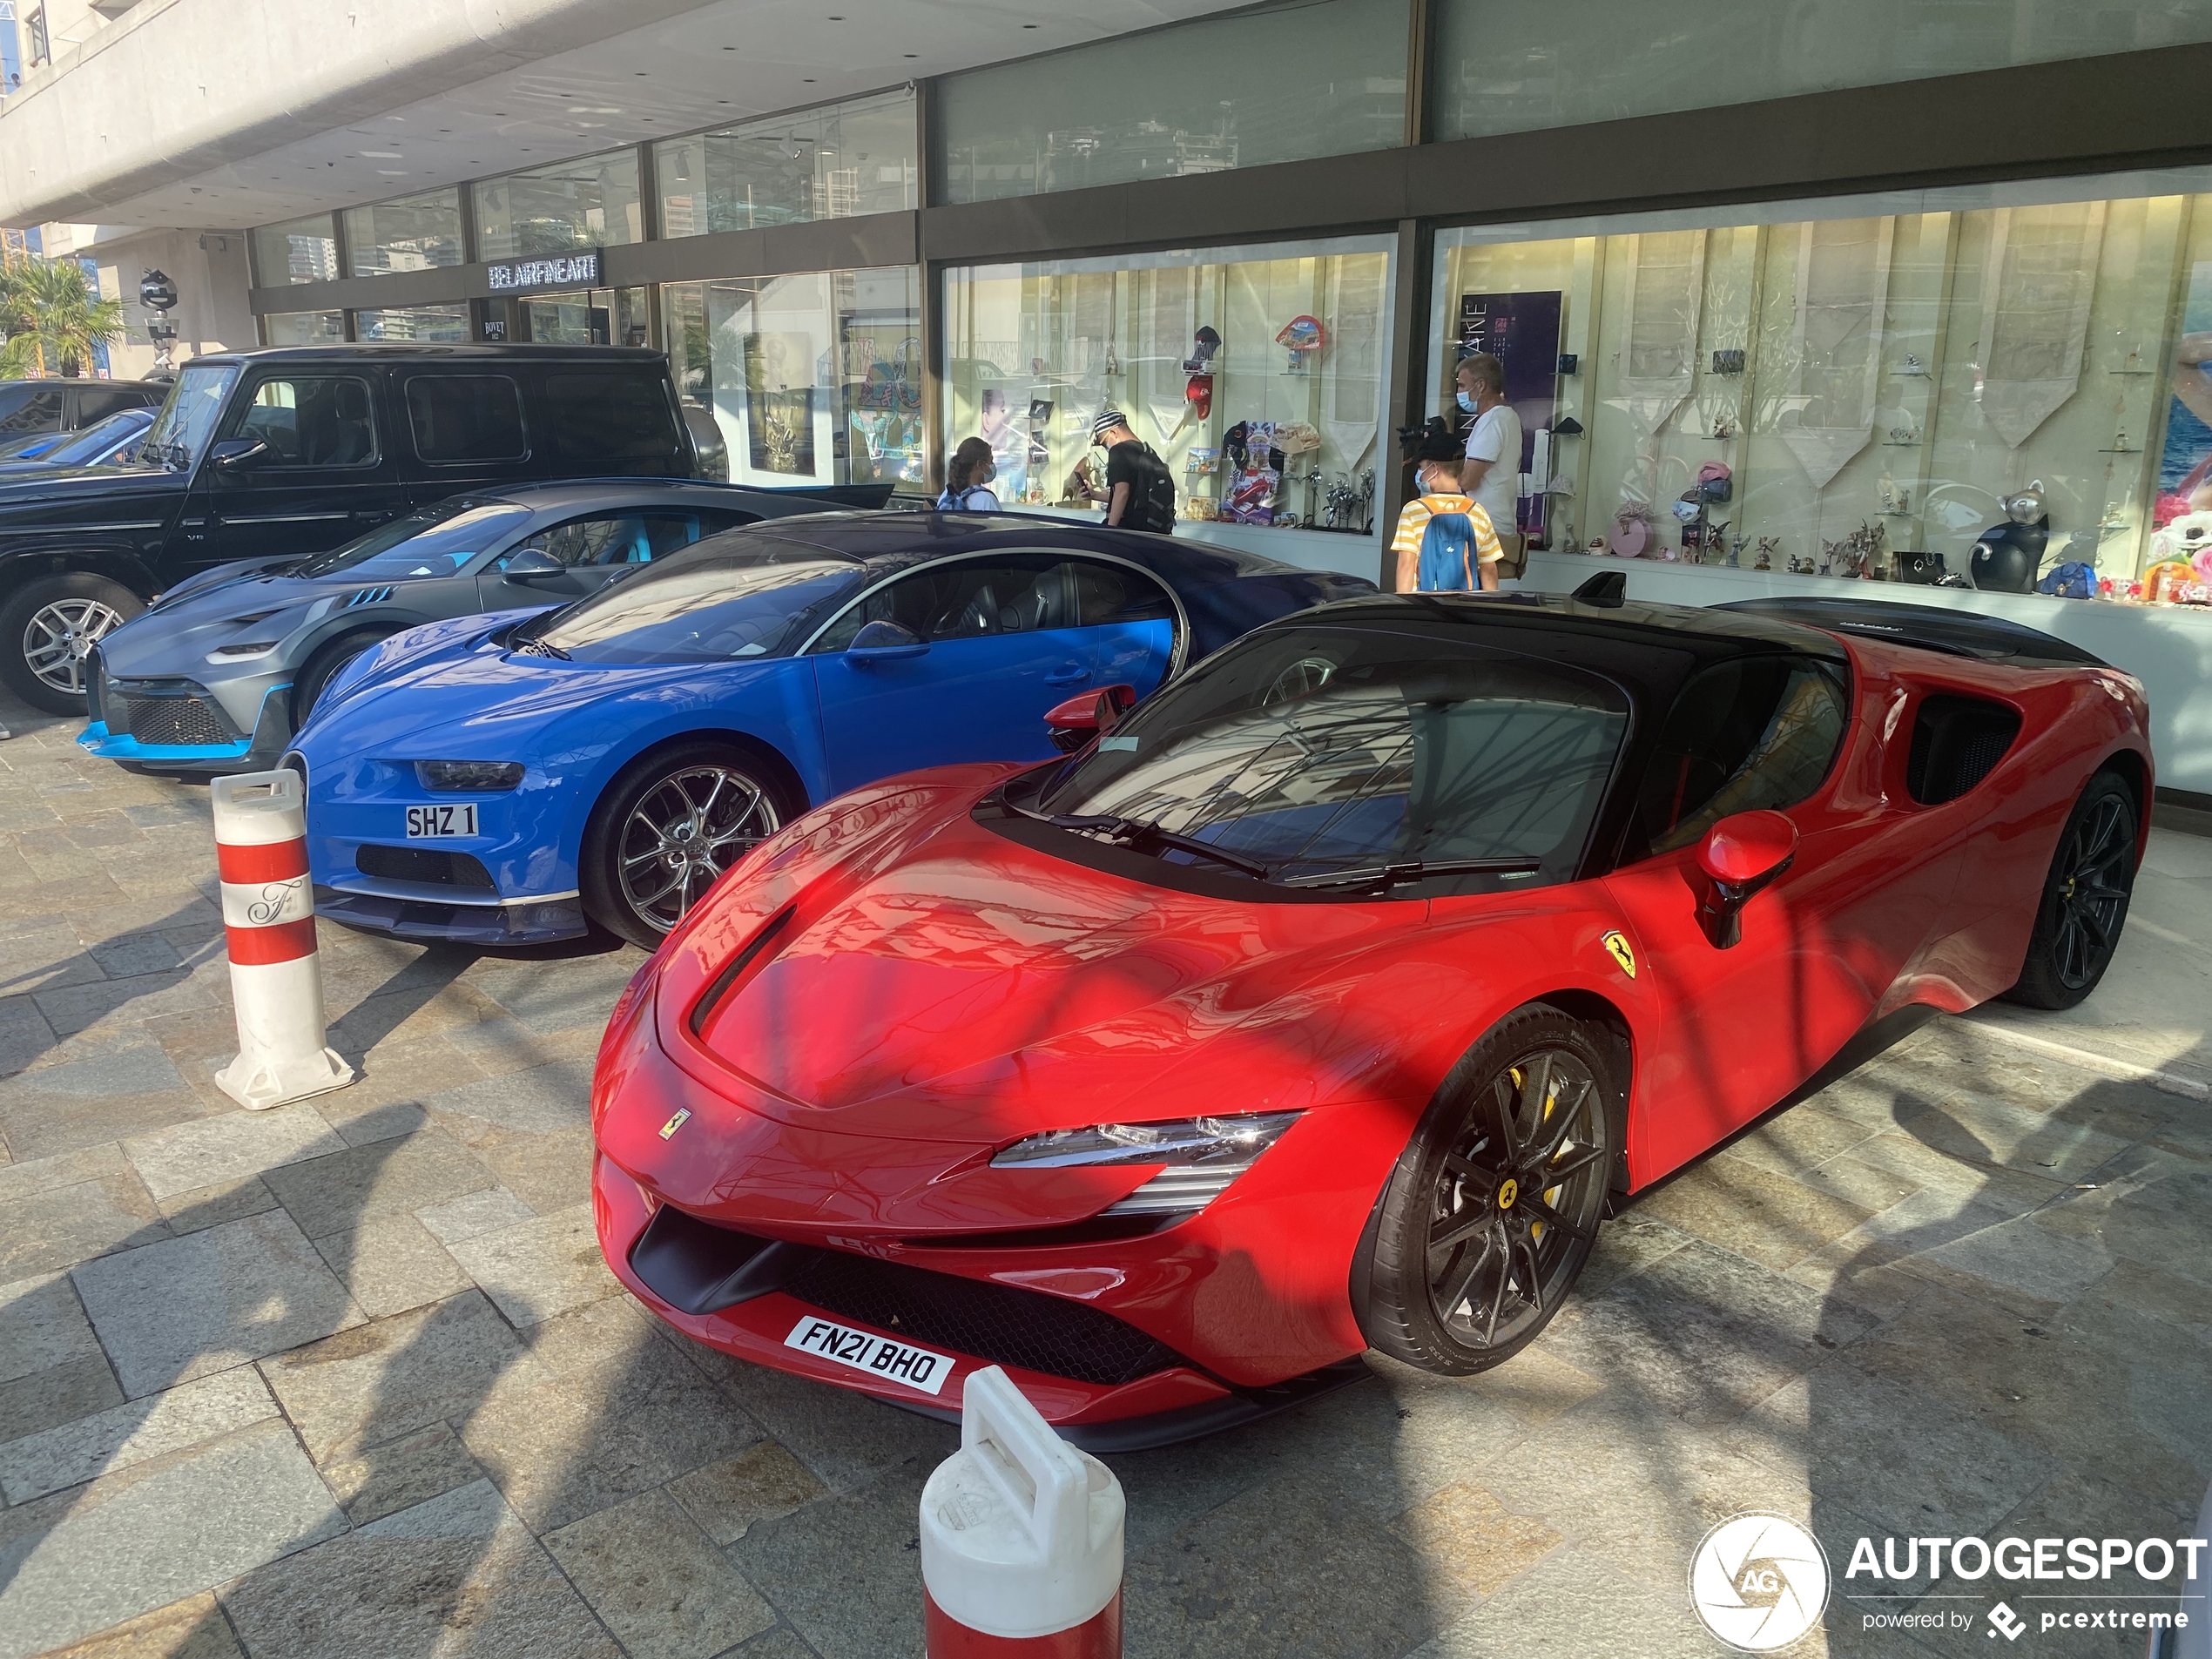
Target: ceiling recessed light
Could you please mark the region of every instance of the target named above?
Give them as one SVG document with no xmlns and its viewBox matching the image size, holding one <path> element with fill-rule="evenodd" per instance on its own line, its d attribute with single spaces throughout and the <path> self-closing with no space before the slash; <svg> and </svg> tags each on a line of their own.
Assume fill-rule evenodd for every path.
<svg viewBox="0 0 2212 1659">
<path fill-rule="evenodd" d="M 914 59 L 918 57 L 919 54 L 908 52 L 902 55 L 906 59 Z"/>
<path fill-rule="evenodd" d="M 815 78 L 803 78 L 803 84 L 815 84 Z"/>
</svg>

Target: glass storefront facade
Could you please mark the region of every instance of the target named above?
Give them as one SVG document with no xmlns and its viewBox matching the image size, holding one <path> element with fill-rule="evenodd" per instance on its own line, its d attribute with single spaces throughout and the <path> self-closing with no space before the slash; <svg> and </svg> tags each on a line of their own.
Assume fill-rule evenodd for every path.
<svg viewBox="0 0 2212 1659">
<path fill-rule="evenodd" d="M 663 235 L 672 238 L 914 208 L 916 205 L 919 169 L 915 92 L 910 87 L 663 142 L 654 149 Z"/>
<path fill-rule="evenodd" d="M 927 470 L 923 438 L 919 273 L 911 266 L 664 285 L 661 290 L 664 334 L 682 401 L 709 415 L 726 444 L 730 482 L 779 487 L 880 482 L 923 489 Z"/>
<path fill-rule="evenodd" d="M 940 84 L 936 116 L 941 135 L 935 201 L 962 203 L 1192 174 L 1390 147 L 1405 142 L 1408 0 L 1295 0 L 1229 17 L 1204 19 L 948 77 Z"/>
<path fill-rule="evenodd" d="M 980 433 L 997 457 L 996 493 L 1005 505 L 1097 514 L 1078 471 L 1103 466 L 1089 439 L 1094 416 L 1109 407 L 1122 410 L 1177 478 L 1179 514 L 1190 533 L 1251 545 L 1292 562 L 1364 571 L 1372 567 L 1378 469 L 1395 463 L 1379 447 L 1391 318 L 1391 242 L 1368 238 L 1103 259 L 957 268 L 944 273 L 944 446 Z"/>
<path fill-rule="evenodd" d="M 265 342 L 271 346 L 313 345 L 342 343 L 345 338 L 344 313 L 336 311 L 266 314 L 261 320 Z"/>
<path fill-rule="evenodd" d="M 479 259 L 487 260 L 528 259 L 578 249 L 634 243 L 644 239 L 637 152 L 631 148 L 479 182 L 471 189 Z"/>
<path fill-rule="evenodd" d="M 321 214 L 257 229 L 251 236 L 253 261 L 257 284 L 265 287 L 329 280 L 340 276 L 332 215 Z"/>
<path fill-rule="evenodd" d="M 1434 125 L 1438 139 L 1472 138 L 1721 105 L 2212 40 L 2212 6 L 2197 0 L 1584 0 L 1569 6 L 1546 0 L 1444 0 L 1438 5 Z"/>
<path fill-rule="evenodd" d="M 462 227 L 458 191 L 441 190 L 345 211 L 344 219 L 351 276 L 360 277 L 460 265 L 462 261 Z"/>
<path fill-rule="evenodd" d="M 357 311 L 355 314 L 356 338 L 362 341 L 407 341 L 429 342 L 465 342 L 471 338 L 469 310 L 466 304 Z"/>
<path fill-rule="evenodd" d="M 1456 358 L 1487 347 L 1504 361 L 1509 394 L 1527 434 L 1521 521 L 1545 550 L 1634 555 L 1649 562 L 2027 591 L 2079 592 L 2085 583 L 2157 598 L 2212 579 L 2212 562 L 2184 580 L 2168 555 L 2184 544 L 2174 521 L 2212 509 L 2212 382 L 2201 369 L 2212 300 L 2212 174 L 1954 189 L 1676 217 L 1439 233 L 1433 317 L 1442 324 L 1431 408 L 1449 408 Z M 2026 535 L 2001 535 L 2005 555 L 1977 555 L 1977 540 L 2024 516 Z"/>
<path fill-rule="evenodd" d="M 524 315 L 527 340 L 534 343 L 643 346 L 648 343 L 647 292 L 643 287 L 537 295 L 516 302 Z"/>
</svg>

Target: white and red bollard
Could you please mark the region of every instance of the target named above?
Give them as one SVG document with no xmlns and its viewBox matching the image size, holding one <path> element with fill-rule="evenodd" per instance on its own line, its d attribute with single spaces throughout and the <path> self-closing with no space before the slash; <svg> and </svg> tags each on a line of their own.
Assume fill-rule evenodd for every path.
<svg viewBox="0 0 2212 1659">
<path fill-rule="evenodd" d="M 268 1109 L 345 1087 L 354 1080 L 354 1071 L 325 1043 L 325 1016 L 305 833 L 304 785 L 296 772 L 285 770 L 217 778 L 211 786 L 223 912 L 240 1053 L 215 1076 L 223 1092 L 249 1109 Z"/>
<path fill-rule="evenodd" d="M 1122 1588 L 1125 1500 L 1120 1483 L 1104 1464 L 1064 1442 L 996 1366 L 972 1372 L 965 1382 L 961 1450 L 937 1467 L 926 1484 L 921 1503 L 921 1549 L 928 1659 L 1118 1659 L 1122 1653 Z"/>
</svg>

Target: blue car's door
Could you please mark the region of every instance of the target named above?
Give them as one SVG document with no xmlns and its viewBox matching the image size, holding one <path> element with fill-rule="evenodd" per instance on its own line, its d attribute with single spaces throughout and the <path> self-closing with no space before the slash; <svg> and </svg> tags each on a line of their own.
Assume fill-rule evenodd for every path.
<svg viewBox="0 0 2212 1659">
<path fill-rule="evenodd" d="M 1043 715 L 1074 692 L 1124 680 L 1148 692 L 1164 674 L 1172 647 L 1174 620 L 1163 592 L 1140 571 L 1057 553 L 987 553 L 924 567 L 862 600 L 834 622 L 813 651 L 831 782 L 840 792 L 898 772 L 957 761 L 1043 759 L 1052 752 Z M 863 625 L 876 621 L 896 623 L 925 648 L 910 656 L 887 657 L 846 651 Z"/>
</svg>

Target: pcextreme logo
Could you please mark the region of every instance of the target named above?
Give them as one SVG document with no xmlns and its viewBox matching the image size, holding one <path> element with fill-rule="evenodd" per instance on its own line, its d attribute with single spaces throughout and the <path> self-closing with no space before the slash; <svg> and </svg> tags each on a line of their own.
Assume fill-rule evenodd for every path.
<svg viewBox="0 0 2212 1659">
<path fill-rule="evenodd" d="M 1732 1648 L 1749 1652 L 1770 1652 L 1791 1645 L 1817 1624 L 1828 1602 L 1831 1568 L 1817 1539 L 1797 1522 L 1778 1515 L 1752 1511 L 1730 1517 L 1708 1533 L 1692 1556 L 1689 1595 L 1697 1616 L 1713 1635 Z"/>
</svg>

